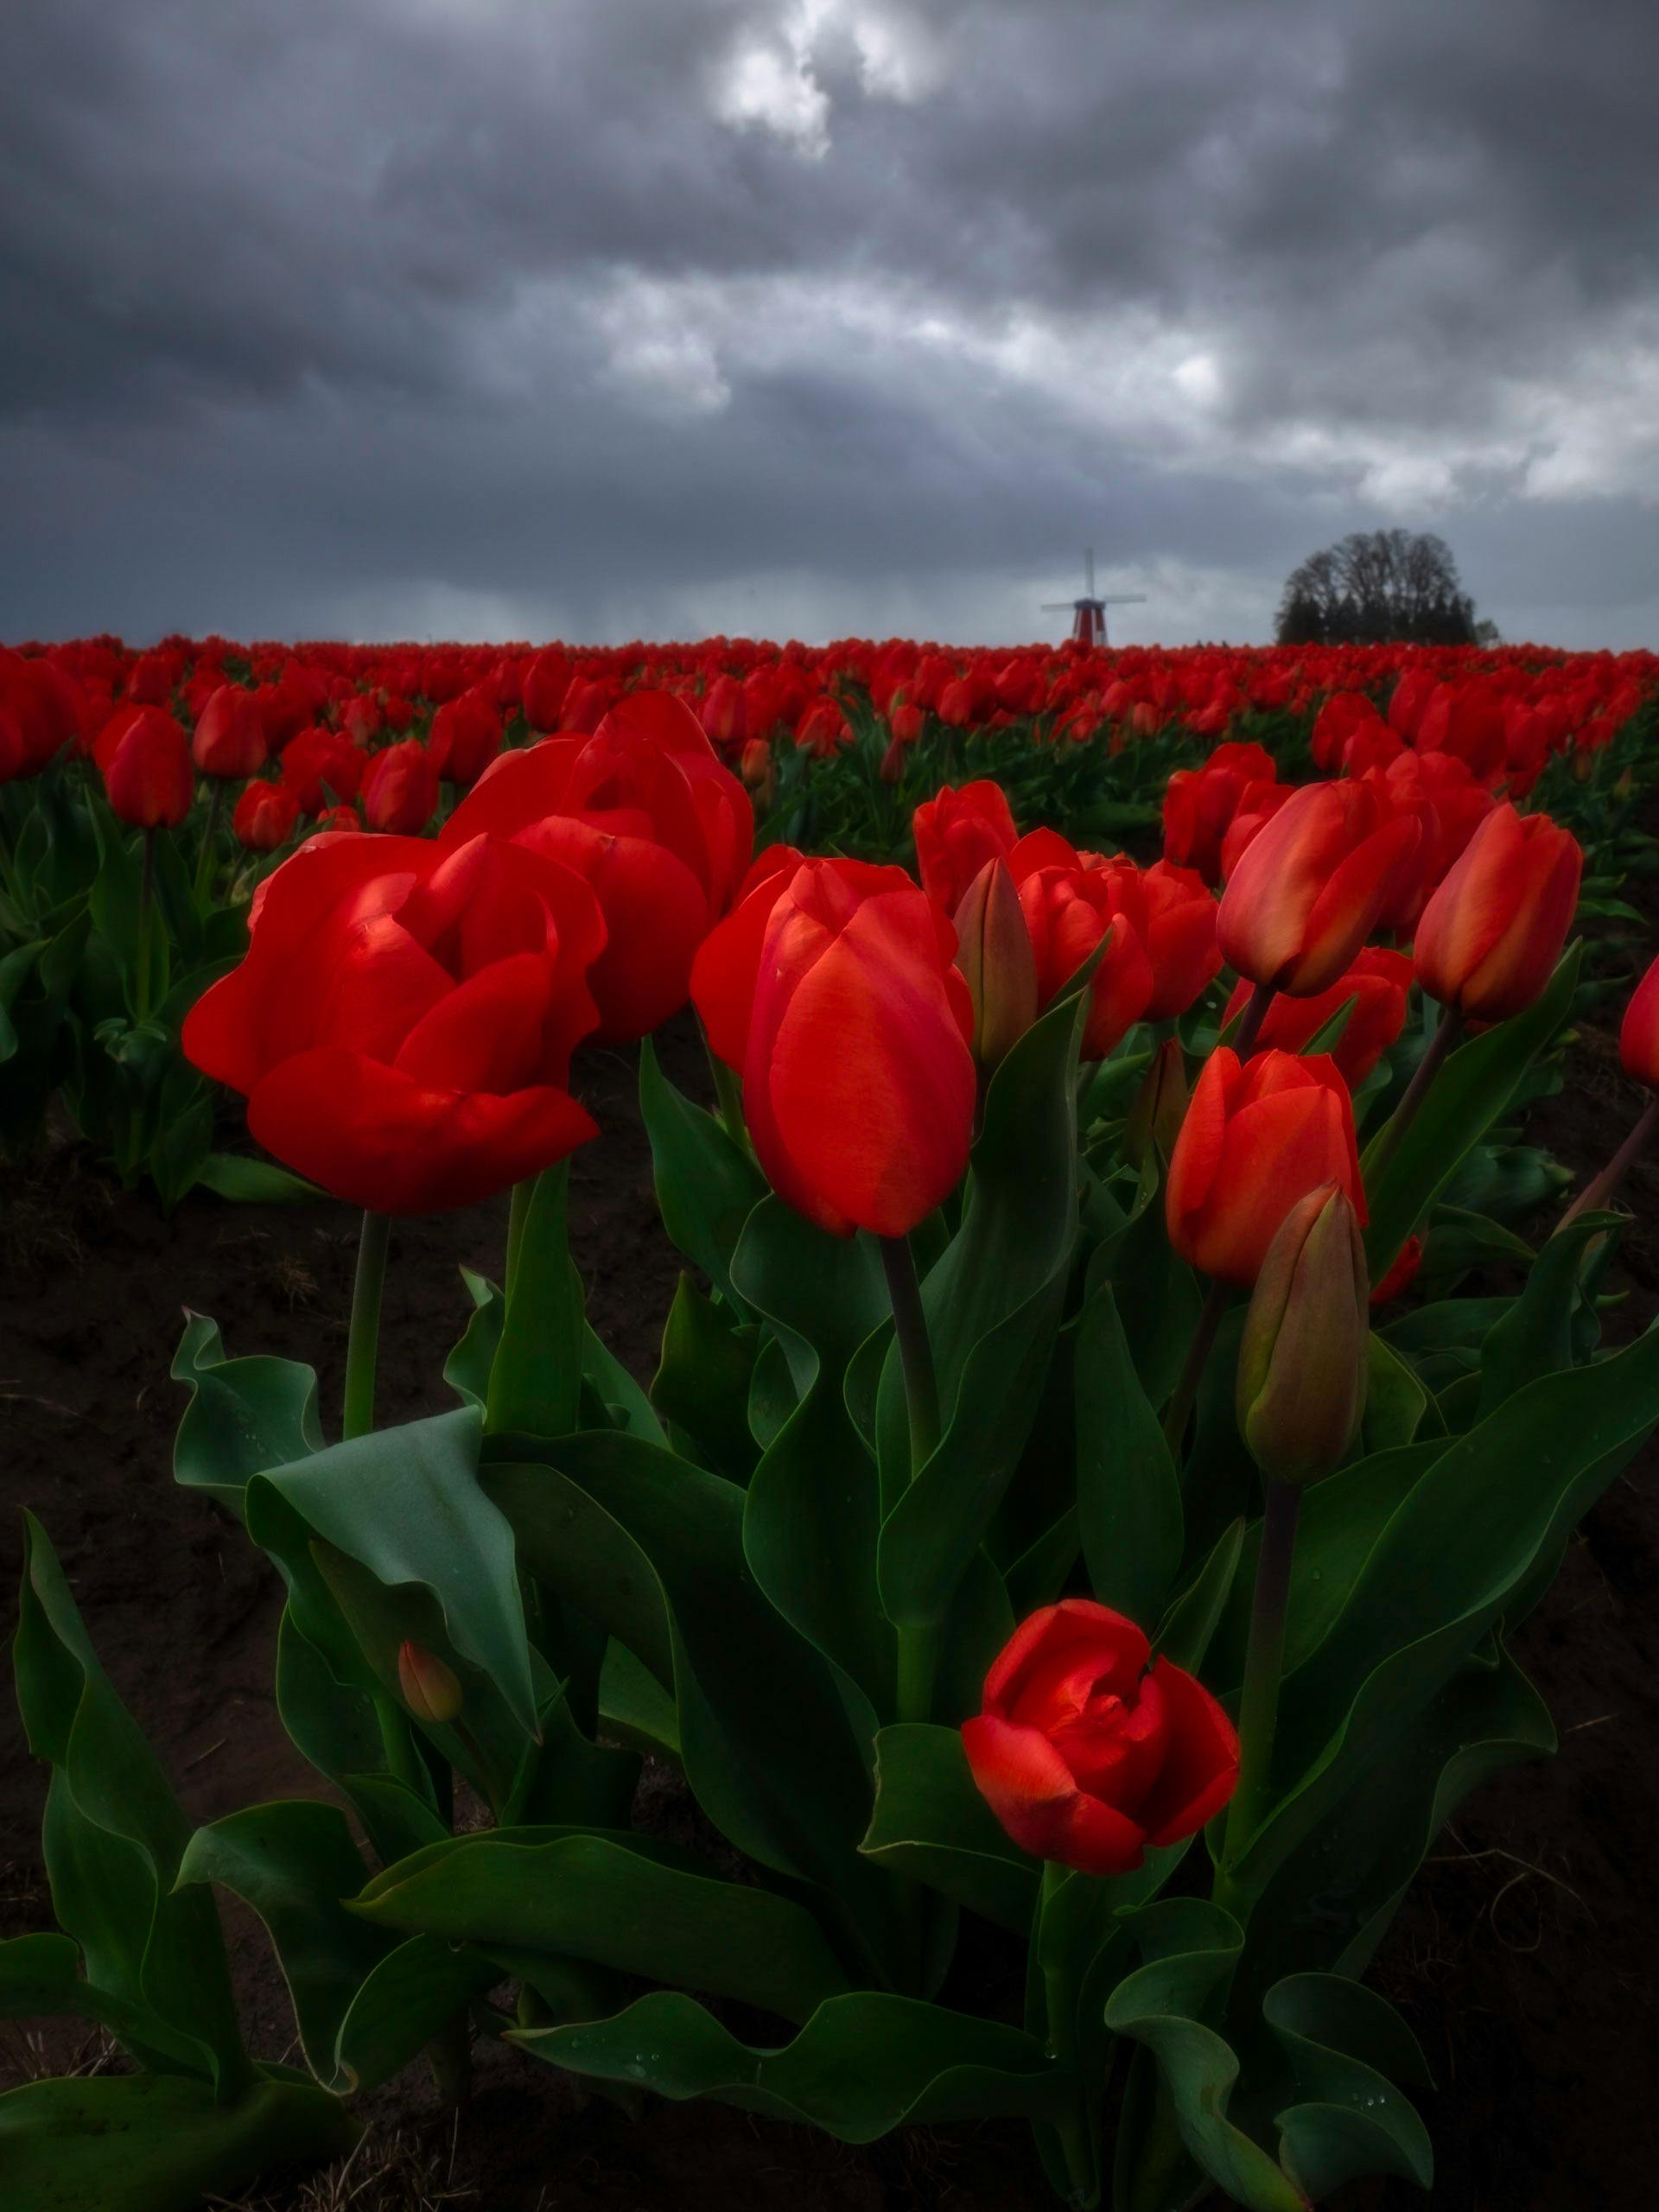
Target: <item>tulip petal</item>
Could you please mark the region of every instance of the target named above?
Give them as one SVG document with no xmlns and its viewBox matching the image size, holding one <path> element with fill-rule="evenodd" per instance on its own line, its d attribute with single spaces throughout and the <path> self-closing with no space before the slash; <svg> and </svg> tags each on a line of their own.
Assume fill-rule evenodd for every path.
<svg viewBox="0 0 1659 2212">
<path fill-rule="evenodd" d="M 257 1084 L 249 1100 L 250 1133 L 283 1163 L 354 1205 L 389 1213 L 429 1212 L 467 1205 L 562 1159 L 598 1131 L 589 1115 L 563 1090 L 543 1084 L 505 1096 L 427 1087 L 404 1072 L 340 1047 L 325 1047 L 286 1058 Z"/>
<path fill-rule="evenodd" d="M 1139 1809 L 1150 1842 L 1159 1847 L 1193 1834 L 1230 1800 L 1236 1785 L 1239 1752 L 1236 1732 L 1219 1702 L 1192 1675 L 1160 1656 L 1152 1672 L 1164 1700 L 1167 1719 L 1167 1757 L 1159 1780 Z"/>
</svg>

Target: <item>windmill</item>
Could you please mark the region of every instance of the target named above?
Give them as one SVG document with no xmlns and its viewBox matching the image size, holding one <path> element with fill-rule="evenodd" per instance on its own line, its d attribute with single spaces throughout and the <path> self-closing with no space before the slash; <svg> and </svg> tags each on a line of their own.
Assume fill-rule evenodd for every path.
<svg viewBox="0 0 1659 2212">
<path fill-rule="evenodd" d="M 1106 609 L 1109 605 L 1144 603 L 1146 594 L 1098 595 L 1096 591 L 1094 551 L 1091 547 L 1085 550 L 1085 594 L 1071 602 L 1045 602 L 1042 611 L 1071 611 L 1074 616 L 1072 638 L 1086 646 L 1105 646 L 1108 643 Z"/>
</svg>

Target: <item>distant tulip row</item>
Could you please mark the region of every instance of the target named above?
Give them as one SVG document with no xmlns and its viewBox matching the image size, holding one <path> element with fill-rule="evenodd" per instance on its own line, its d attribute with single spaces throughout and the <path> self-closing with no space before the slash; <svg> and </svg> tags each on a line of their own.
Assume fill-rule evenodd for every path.
<svg viewBox="0 0 1659 2212">
<path fill-rule="evenodd" d="M 120 2040 L 137 2070 L 74 2086 L 80 2164 L 60 2173 L 65 2084 L 13 2091 L 0 2123 L 21 2176 L 71 2207 L 104 2202 L 112 2171 L 159 2207 L 245 2192 L 268 2169 L 350 2144 L 353 2101 L 422 2054 L 459 2099 L 475 2033 L 601 2082 L 717 2097 L 861 2141 L 895 2126 L 1001 2113 L 1028 2119 L 1056 2190 L 1073 2203 L 1191 2202 L 1211 2184 L 1258 2212 L 1295 2212 L 1365 2171 L 1430 2182 L 1411 2034 L 1360 1977 L 1433 1837 L 1475 1777 L 1554 1740 L 1504 1639 L 1548 1585 L 1573 1523 L 1659 1423 L 1659 1334 L 1604 1352 L 1598 1294 L 1624 1223 L 1613 1203 L 1657 1105 L 1567 1213 L 1503 1238 L 1516 1296 L 1435 1253 L 1502 1171 L 1497 1142 L 1559 1050 L 1579 997 L 1581 849 L 1468 700 L 1398 679 L 1313 720 L 1318 781 L 1291 783 L 1254 741 L 1233 741 L 1169 782 L 1160 860 L 1096 850 L 1077 823 L 1023 825 L 999 780 L 937 785 L 904 825 L 908 868 L 756 839 L 753 803 L 690 684 L 620 686 L 589 723 L 572 665 L 540 741 L 486 747 L 416 830 L 329 821 L 252 887 L 205 842 L 193 887 L 145 791 L 196 664 L 164 649 L 94 737 L 98 914 L 131 919 L 125 1053 L 176 1012 L 189 1065 L 246 1099 L 249 1130 L 284 1170 L 365 1210 L 341 1418 L 327 1441 L 309 1369 L 229 1356 L 198 1315 L 174 1369 L 192 1389 L 175 1470 L 234 1511 L 286 1583 L 276 1703 L 323 1796 L 234 1812 L 192 1834 L 104 1678 L 44 1534 L 31 1525 L 16 1671 L 29 1742 L 55 1773 L 46 1843 L 60 1934 L 0 1946 L 0 1997 L 10 2010 L 89 2013 Z M 647 1391 L 588 1326 L 568 1242 L 568 1156 L 603 1135 L 582 1103 L 583 1045 L 633 1043 L 664 1229 L 687 1262 Z M 377 1426 L 375 1369 L 391 1216 L 467 1205 L 512 1188 L 507 1253 L 444 1369 L 455 1410 Z M 294 1992 L 304 2074 L 251 2058 L 231 2007 L 213 1885 L 263 1916 Z M 674 1764 L 744 1878 L 633 1827 L 640 1751 Z M 18 897 L 75 950 L 49 893 L 79 817 L 60 762 L 11 856 Z M 1021 2025 L 948 1976 L 965 1913 L 1030 1944 Z M 289 680 L 226 649 L 195 724 L 226 763 L 248 686 Z M 667 1083 L 650 1039 L 690 1005 L 709 1050 L 712 1112 Z M 1625 1068 L 1659 1093 L 1659 963 L 1624 1014 Z M 898 700 L 896 648 L 866 647 L 856 679 L 885 713 L 948 700 Z M 156 917 L 198 934 L 199 967 L 173 985 Z M 205 934 L 251 888 L 239 957 Z M 1417 1268 L 1445 1268 L 1429 1303 L 1403 1303 Z M 750 2044 L 721 2000 L 767 2017 Z"/>
</svg>

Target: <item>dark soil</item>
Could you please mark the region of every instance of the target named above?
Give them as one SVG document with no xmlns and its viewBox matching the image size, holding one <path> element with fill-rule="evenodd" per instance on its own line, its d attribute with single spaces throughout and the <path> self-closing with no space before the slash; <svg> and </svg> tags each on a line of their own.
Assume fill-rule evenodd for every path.
<svg viewBox="0 0 1659 2212">
<path fill-rule="evenodd" d="M 233 1208 L 203 1197 L 162 1221 L 150 1196 L 123 1194 L 72 1150 L 35 1176 L 7 1178 L 0 1220 L 0 1390 L 6 1447 L 0 1466 L 0 1616 L 9 1623 L 19 1558 L 17 1506 L 38 1514 L 62 1557 L 105 1665 L 160 1753 L 194 1820 L 320 1786 L 283 1736 L 270 1692 L 278 1584 L 227 1516 L 170 1481 L 171 1445 L 183 1396 L 166 1376 L 186 1306 L 214 1316 L 232 1353 L 262 1349 L 315 1362 L 327 1409 L 338 1406 L 357 1220 L 342 1207 Z M 1465 2212 L 1644 2207 L 1659 2159 L 1659 2101 L 1651 2094 L 1659 1927 L 1651 1840 L 1659 1832 L 1659 1514 L 1649 1465 L 1623 1478 L 1590 1516 L 1557 1584 L 1517 1644 L 1558 1720 L 1560 1755 L 1493 1783 L 1458 1816 L 1383 1947 L 1376 1978 L 1416 2028 L 1440 2088 L 1422 2101 L 1440 2164 L 1434 2202 Z M 434 2120 L 416 2070 L 376 2101 L 377 2136 L 340 2196 L 385 2171 L 356 2202 L 366 2212 L 448 2202 L 493 2212 L 869 2212 L 909 2206 L 1032 2211 L 1049 2204 L 1021 2129 L 1001 2124 L 903 2136 L 859 2152 L 719 2107 L 646 2101 L 638 2120 L 553 2073 L 490 2050 L 459 2133 Z M 649 1377 L 676 1268 L 658 1224 L 630 1055 L 590 1061 L 586 1091 L 606 1134 L 573 1163 L 573 1235 L 595 1326 L 636 1375 Z M 383 1327 L 381 1417 L 407 1420 L 448 1402 L 438 1370 L 466 1319 L 459 1263 L 499 1275 L 505 1205 L 398 1225 Z M 1569 1090 L 1538 1112 L 1529 1132 L 1581 1173 L 1606 1159 L 1636 1110 L 1607 1038 L 1588 1033 L 1572 1054 Z M 7 1697 L 0 1709 L 0 1934 L 49 1923 L 37 1840 L 42 1786 Z M 232 1918 L 236 1967 L 254 2047 L 280 2056 L 294 2036 L 283 1990 L 256 1923 Z M 1638 1216 L 1624 1247 L 1623 1334 L 1659 1305 L 1659 1169 L 1647 1166 L 1626 1192 Z M 668 1071 L 690 1090 L 704 1084 L 696 1045 L 683 1031 L 664 1040 Z M 1343 2200 L 1355 2212 L 1422 2203 L 1415 2190 L 1366 2184 Z M 0 2082 L 33 2062 L 20 2038 L 0 2049 Z M 270 2212 L 300 2212 L 291 2194 L 270 2199 Z M 75 2047 L 48 2043 L 59 2066 Z"/>
</svg>

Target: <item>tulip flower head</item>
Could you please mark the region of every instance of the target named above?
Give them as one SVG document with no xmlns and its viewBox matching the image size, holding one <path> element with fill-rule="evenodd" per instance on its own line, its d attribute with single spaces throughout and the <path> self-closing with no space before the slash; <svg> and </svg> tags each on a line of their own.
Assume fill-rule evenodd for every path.
<svg viewBox="0 0 1659 2212">
<path fill-rule="evenodd" d="M 760 1163 L 778 1194 L 830 1233 L 903 1236 L 955 1189 L 967 1166 L 975 1103 L 974 1013 L 967 985 L 954 963 L 956 931 L 902 868 L 791 856 L 758 884 L 699 951 L 691 990 L 714 1052 L 742 1075 L 744 1112 Z"/>
<path fill-rule="evenodd" d="M 1577 905 L 1583 854 L 1574 838 L 1544 815 L 1522 817 L 1506 803 L 1485 817 L 1423 911 L 1413 950 L 1416 979 L 1425 991 L 1467 1020 L 1499 1021 L 1522 1011 L 1541 996 L 1560 957 Z"/>
<path fill-rule="evenodd" d="M 1219 1702 L 1191 1675 L 1163 1656 L 1153 1662 L 1146 1634 L 1127 1618 L 1091 1600 L 1068 1598 L 1023 1622 L 987 1675 L 982 1713 L 963 1724 L 963 1741 L 975 1783 L 1011 1839 L 1031 1854 L 1099 1877 L 1139 1869 L 1148 1847 L 1161 1847 L 1194 1834 L 1229 1802 L 1237 1782 L 1239 1743 Z"/>
<path fill-rule="evenodd" d="M 122 821 L 148 830 L 176 827 L 188 816 L 194 795 L 194 778 L 188 742 L 178 721 L 159 706 L 118 712 L 97 740 L 94 758 L 103 775 L 111 808 Z"/>
<path fill-rule="evenodd" d="M 1333 1062 L 1325 1055 L 1298 1057 L 1278 1050 L 1261 1052 L 1242 1065 L 1232 1050 L 1219 1046 L 1205 1064 L 1176 1142 L 1166 1192 L 1166 1222 L 1172 1245 L 1192 1265 L 1217 1280 L 1240 1285 L 1254 1284 L 1274 1236 L 1288 1212 L 1313 1189 L 1333 1184 L 1346 1192 L 1363 1226 L 1366 1217 L 1350 1094 Z"/>
<path fill-rule="evenodd" d="M 197 1001 L 183 1025 L 183 1051 L 196 1067 L 247 1096 L 251 1134 L 284 1164 L 352 1204 L 382 1213 L 435 1211 L 471 1204 L 540 1171 L 596 1133 L 593 1121 L 568 1093 L 569 1055 L 598 1018 L 587 978 L 604 944 L 604 922 L 588 885 L 556 862 L 483 835 L 451 851 L 429 841 L 358 833 L 313 840 L 266 880 L 251 914 L 248 955 Z"/>
<path fill-rule="evenodd" d="M 1236 1402 L 1240 1431 L 1258 1465 L 1270 1480 L 1303 1482 L 1330 1472 L 1345 1458 L 1358 1428 L 1365 1400 L 1369 1344 L 1369 1272 L 1357 1216 L 1345 1192 L 1332 1184 L 1310 1192 L 1287 1213 L 1267 1252 L 1248 1310 L 1239 1356 Z"/>
<path fill-rule="evenodd" d="M 1324 992 L 1350 967 L 1380 916 L 1399 875 L 1419 846 L 1423 830 L 1414 817 L 1395 814 L 1374 785 L 1353 782 L 1309 785 L 1294 791 L 1249 843 L 1233 870 L 1222 899 L 1217 929 L 1222 953 L 1241 977 L 1300 997 Z"/>
<path fill-rule="evenodd" d="M 1659 958 L 1645 972 L 1628 1003 L 1621 1026 L 1619 1041 L 1620 1060 L 1624 1071 L 1630 1078 L 1649 1089 L 1659 1092 Z"/>
</svg>

